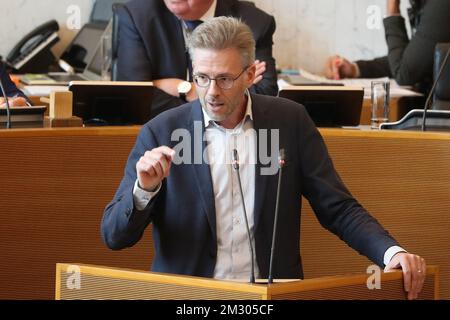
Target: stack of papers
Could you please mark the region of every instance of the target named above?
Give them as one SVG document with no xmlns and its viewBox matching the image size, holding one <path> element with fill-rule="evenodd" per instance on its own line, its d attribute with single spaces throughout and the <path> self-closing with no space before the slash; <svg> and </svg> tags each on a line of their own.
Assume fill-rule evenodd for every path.
<svg viewBox="0 0 450 320">
<path fill-rule="evenodd" d="M 38 86 L 32 85 L 34 86 L 24 86 L 23 90 L 25 94 L 29 96 L 46 97 L 50 96 L 50 92 L 56 91 L 61 92 L 68 91 L 68 87 L 66 86 Z"/>
<path fill-rule="evenodd" d="M 22 82 L 27 85 L 43 85 L 54 84 L 57 82 L 46 74 L 26 74 L 21 77 L 21 82 Z"/>
<path fill-rule="evenodd" d="M 390 94 L 391 98 L 405 97 L 423 96 L 422 94 L 411 90 L 410 87 L 399 86 L 394 79 L 385 78 L 365 79 L 361 78 L 355 79 L 350 79 L 332 80 L 325 77 L 314 74 L 300 68 L 300 75 L 305 78 L 319 83 L 324 83 L 340 85 L 344 84 L 345 86 L 360 87 L 364 88 L 364 99 L 371 99 L 371 85 L 372 81 L 390 81 Z M 280 89 L 291 85 L 284 80 L 279 80 L 278 84 L 279 84 Z"/>
</svg>

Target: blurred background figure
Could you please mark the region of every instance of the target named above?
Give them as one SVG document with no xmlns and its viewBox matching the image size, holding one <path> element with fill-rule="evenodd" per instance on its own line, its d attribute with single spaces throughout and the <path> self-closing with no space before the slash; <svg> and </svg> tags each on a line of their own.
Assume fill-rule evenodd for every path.
<svg viewBox="0 0 450 320">
<path fill-rule="evenodd" d="M 124 81 L 152 81 L 156 88 L 152 104 L 152 110 L 155 114 L 193 100 L 197 99 L 192 79 L 192 68 L 186 46 L 188 38 L 195 28 L 208 19 L 219 16 L 231 16 L 238 17 L 250 26 L 256 41 L 256 77 L 250 92 L 275 96 L 278 92 L 275 60 L 272 55 L 273 37 L 276 27 L 274 17 L 257 8 L 253 3 L 247 1 L 227 0 L 182 0 L 178 1 L 168 0 L 133 0 L 126 4 L 124 10 L 119 12 L 119 38 L 117 68 L 117 80 Z"/>
<path fill-rule="evenodd" d="M 450 42 L 450 0 L 410 0 L 411 7 L 407 10 L 412 31 L 412 38 L 408 38 L 405 20 L 400 14 L 400 0 L 387 0 L 387 17 L 383 20 L 385 31 L 385 35 L 388 48 L 388 55 L 372 60 L 351 62 L 341 56 L 335 56 L 328 58 L 326 66 L 326 76 L 331 79 L 352 78 L 365 78 L 390 77 L 395 79 L 399 85 L 415 86 L 418 91 L 425 92 L 429 90 L 433 72 L 434 52 L 437 43 Z"/>
</svg>

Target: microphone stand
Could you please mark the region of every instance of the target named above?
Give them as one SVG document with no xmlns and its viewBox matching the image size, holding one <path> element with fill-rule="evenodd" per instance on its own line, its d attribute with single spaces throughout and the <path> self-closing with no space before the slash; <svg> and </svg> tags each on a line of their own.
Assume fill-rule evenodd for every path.
<svg viewBox="0 0 450 320">
<path fill-rule="evenodd" d="M 271 252 L 270 259 L 269 270 L 268 283 L 271 284 L 273 283 L 273 262 L 276 240 L 277 227 L 279 208 L 279 201 L 281 186 L 282 170 L 285 164 L 285 154 L 284 149 L 280 149 L 279 160 L 279 171 L 277 191 L 276 200 L 275 214 L 274 219 L 274 224 L 272 238 Z"/>
<path fill-rule="evenodd" d="M 450 52 L 450 50 L 448 50 L 440 69 L 436 79 L 434 83 L 427 99 L 425 103 L 423 116 L 422 121 L 422 131 L 426 131 L 426 114 L 433 95 L 438 82 L 442 74 L 447 62 Z"/>
<path fill-rule="evenodd" d="M 247 232 L 248 237 L 251 256 L 251 270 L 250 283 L 255 283 L 255 279 L 254 258 L 254 252 L 253 248 L 251 235 L 246 211 L 244 199 L 241 182 L 239 170 L 239 166 L 238 153 L 236 149 L 233 149 L 233 167 L 235 170 L 237 174 L 238 182 L 240 193 L 244 216 Z"/>
<path fill-rule="evenodd" d="M 10 129 L 11 127 L 10 109 L 10 107 L 7 95 L 6 96 L 6 92 L 4 89 L 3 84 L 0 78 L 0 88 L 5 100 L 7 116 L 6 127 L 6 129 Z"/>
</svg>

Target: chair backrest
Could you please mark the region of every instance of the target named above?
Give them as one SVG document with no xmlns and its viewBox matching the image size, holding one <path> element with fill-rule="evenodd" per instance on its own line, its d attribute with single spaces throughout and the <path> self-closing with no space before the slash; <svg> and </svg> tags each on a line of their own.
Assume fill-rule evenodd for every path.
<svg viewBox="0 0 450 320">
<path fill-rule="evenodd" d="M 118 56 L 119 40 L 120 42 L 119 35 L 119 26 L 120 28 L 119 19 L 119 14 L 121 10 L 125 10 L 125 3 L 114 3 L 112 7 L 113 16 L 112 17 L 112 36 L 111 59 L 111 81 L 117 81 L 117 62 Z"/>
<path fill-rule="evenodd" d="M 443 72 L 436 86 L 432 108 L 439 110 L 450 110 L 450 58 L 449 58 L 443 70 Z M 434 67 L 433 77 L 435 81 L 444 60 L 446 56 L 450 49 L 450 43 L 438 43 L 435 50 Z"/>
<path fill-rule="evenodd" d="M 112 8 L 114 3 L 124 3 L 130 0 L 95 0 L 91 13 L 90 18 L 90 22 L 101 23 L 107 24 L 110 20 L 112 18 L 113 12 Z"/>
</svg>

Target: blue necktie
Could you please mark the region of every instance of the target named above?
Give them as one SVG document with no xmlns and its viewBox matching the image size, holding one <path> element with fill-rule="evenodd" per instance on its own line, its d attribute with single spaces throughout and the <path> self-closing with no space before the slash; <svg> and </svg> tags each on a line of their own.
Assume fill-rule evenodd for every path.
<svg viewBox="0 0 450 320">
<path fill-rule="evenodd" d="M 200 20 L 184 20 L 185 23 L 188 29 L 188 32 L 190 32 L 194 31 L 196 27 L 197 27 L 204 22 Z"/>
<path fill-rule="evenodd" d="M 184 20 L 184 24 L 185 23 L 187 28 L 187 32 L 188 36 L 194 31 L 196 27 L 197 27 L 204 22 L 200 20 Z M 190 51 L 186 50 L 186 57 L 188 65 L 189 77 L 189 81 L 191 82 L 193 81 L 192 72 L 192 63 L 191 59 L 189 55 L 189 52 Z"/>
</svg>

